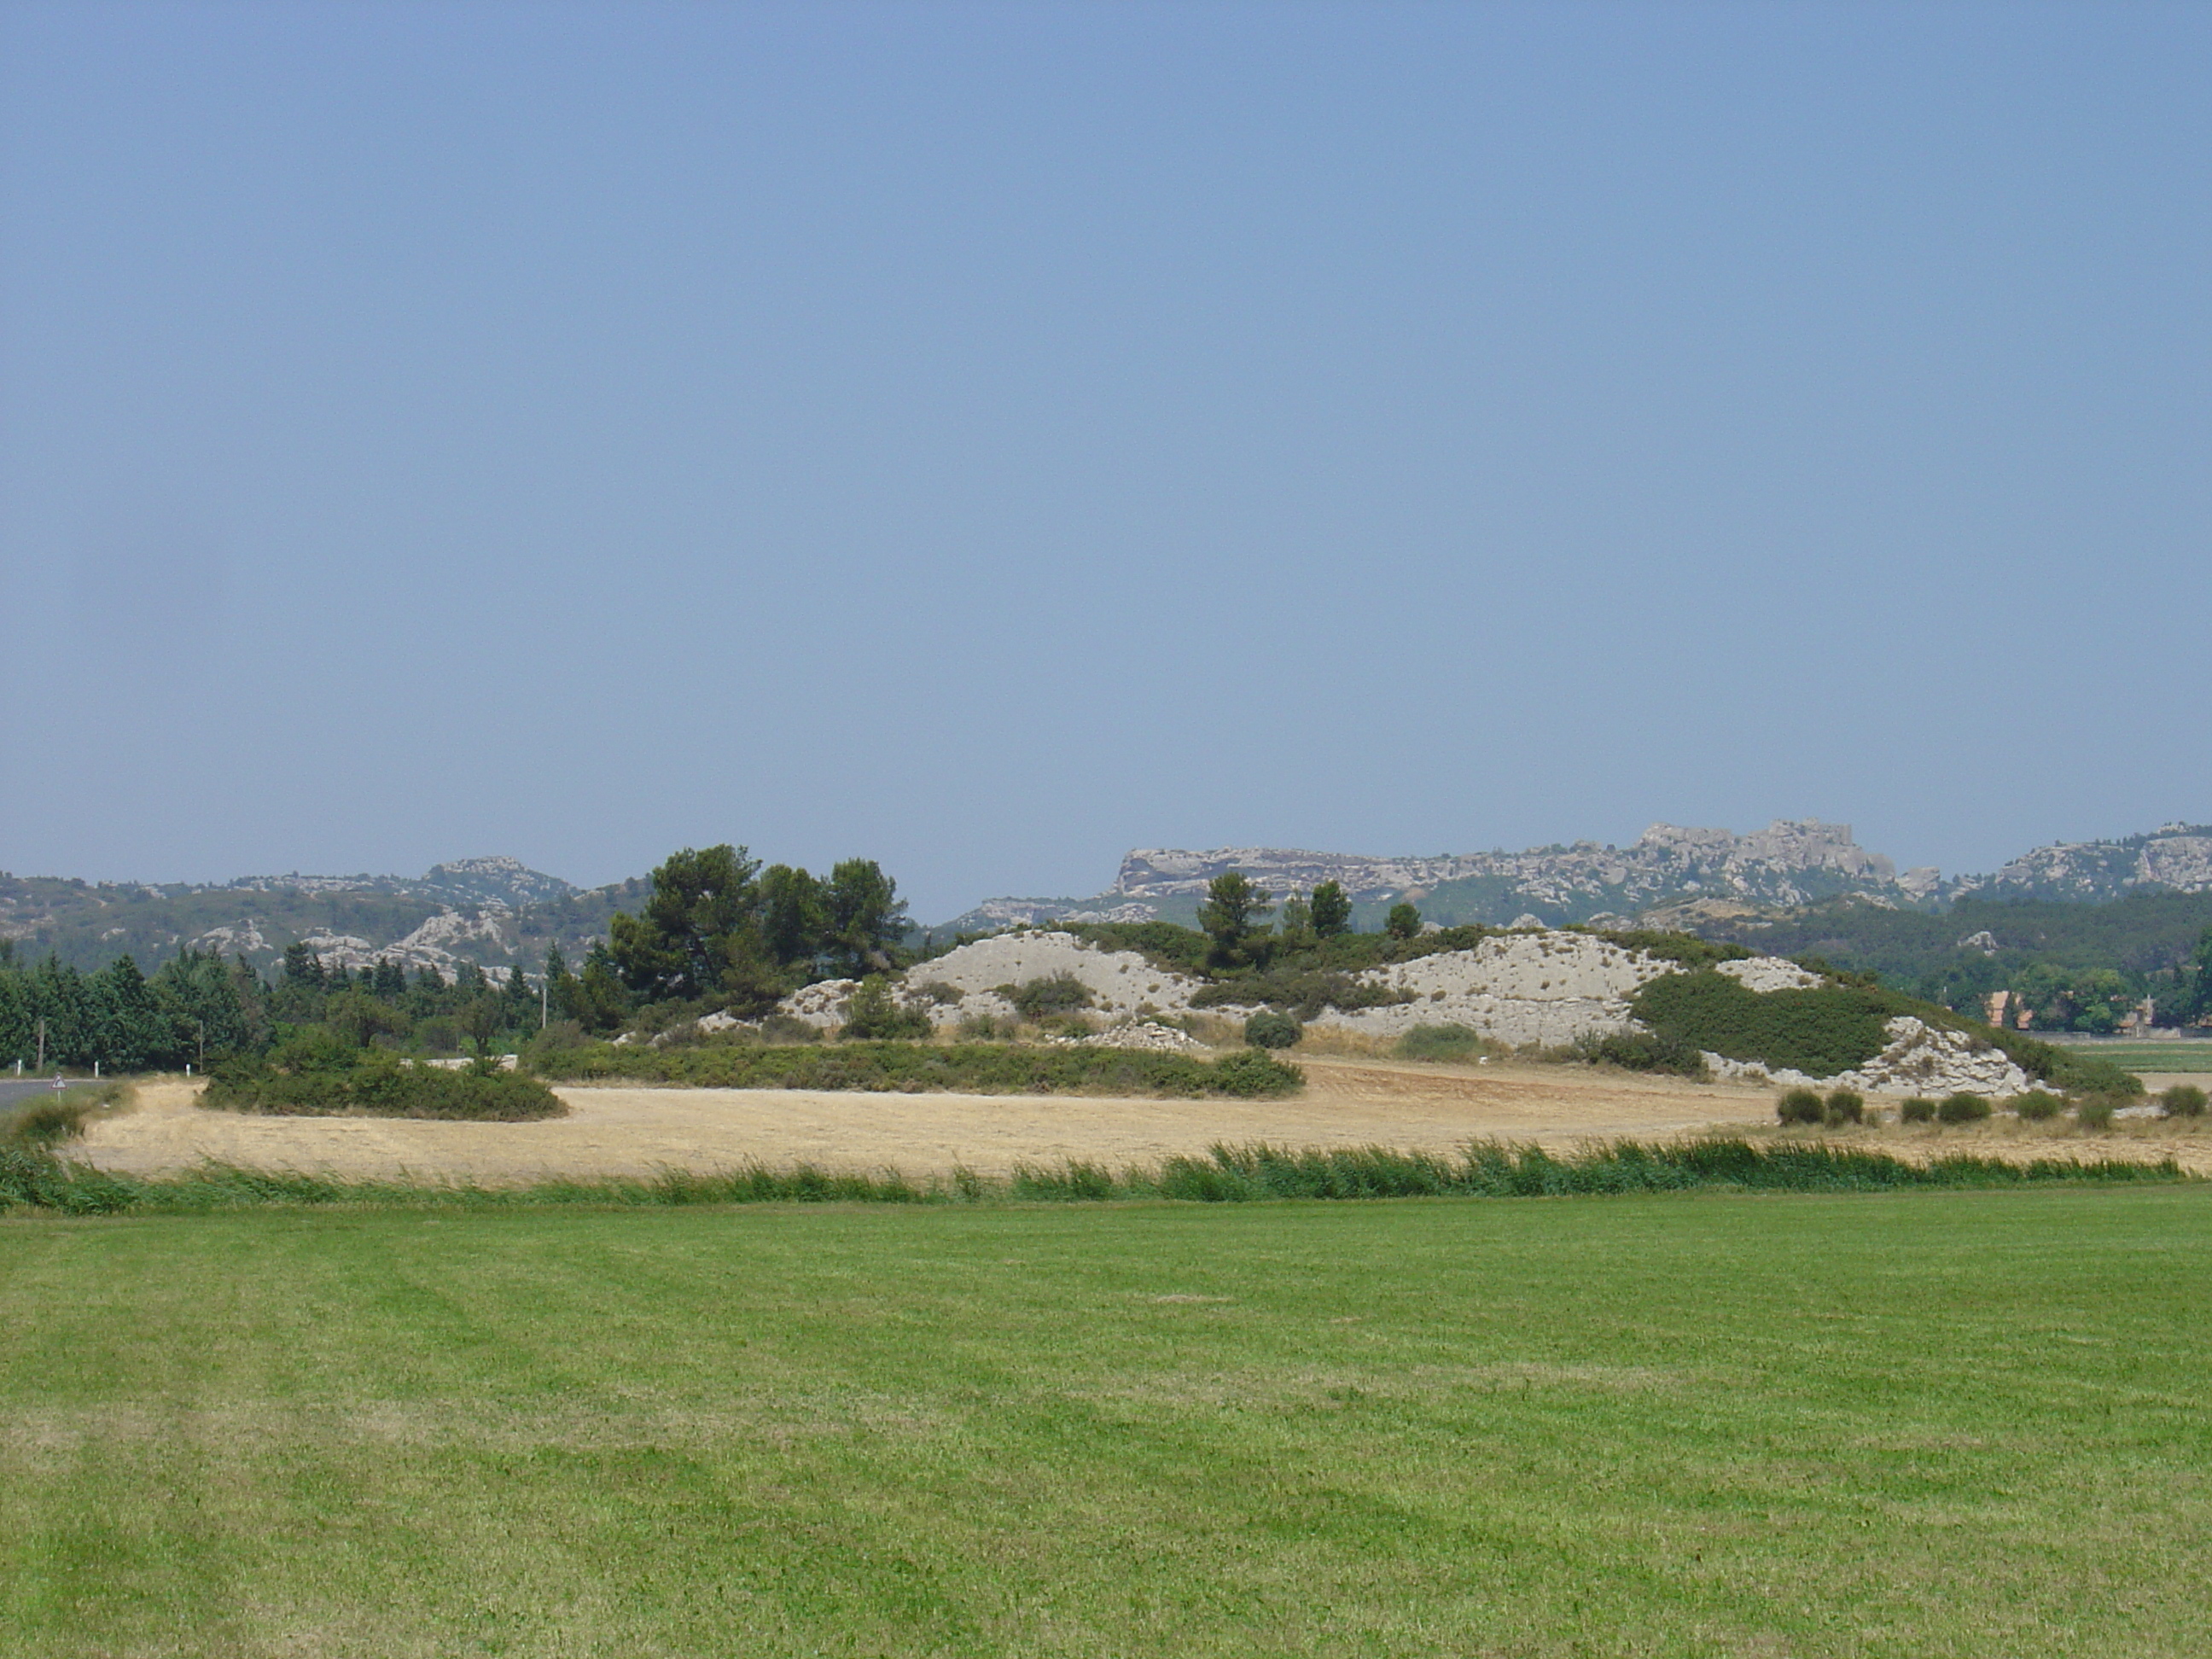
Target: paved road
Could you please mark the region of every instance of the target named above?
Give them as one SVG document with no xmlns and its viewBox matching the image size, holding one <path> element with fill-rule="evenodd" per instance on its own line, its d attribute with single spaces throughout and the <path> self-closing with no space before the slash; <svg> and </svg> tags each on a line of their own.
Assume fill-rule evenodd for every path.
<svg viewBox="0 0 2212 1659">
<path fill-rule="evenodd" d="M 0 1079 L 0 1110 L 15 1106 L 33 1097 L 51 1096 L 52 1092 L 51 1075 L 42 1079 L 27 1076 L 19 1080 L 10 1075 Z"/>
</svg>

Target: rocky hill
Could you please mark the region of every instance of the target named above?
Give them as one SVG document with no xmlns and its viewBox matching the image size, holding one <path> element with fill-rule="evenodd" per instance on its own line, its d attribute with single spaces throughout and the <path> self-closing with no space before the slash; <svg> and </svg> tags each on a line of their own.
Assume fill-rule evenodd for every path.
<svg viewBox="0 0 2212 1659">
<path fill-rule="evenodd" d="M 94 969 L 128 951 L 148 970 L 186 947 L 243 956 L 265 971 L 294 941 L 305 941 L 327 961 L 351 967 L 386 957 L 414 970 L 432 965 L 449 975 L 465 960 L 484 966 L 536 968 L 556 941 L 574 960 L 605 933 L 613 911 L 641 902 L 645 887 L 641 879 L 588 891 L 504 856 L 440 863 L 420 877 L 289 874 L 246 878 L 222 884 L 94 884 L 64 878 L 0 877 L 0 937 L 23 956 L 53 954 L 79 968 Z"/>
<path fill-rule="evenodd" d="M 1936 902 L 1942 884 L 1933 868 L 1898 872 L 1891 860 L 1857 846 L 1848 825 L 1780 820 L 1752 835 L 1656 823 L 1626 848 L 1589 842 L 1510 852 L 1395 858 L 1251 847 L 1206 850 L 1138 849 L 1126 856 L 1113 887 L 1090 900 L 992 900 L 950 925 L 959 929 L 1057 920 L 1188 920 L 1212 878 L 1230 869 L 1243 871 L 1279 897 L 1305 893 L 1332 879 L 1344 885 L 1363 921 L 1402 899 L 1419 904 L 1426 918 L 1443 924 L 1510 923 L 1527 917 L 1550 925 L 1636 915 L 1661 906 L 1695 899 L 1790 906 L 1850 891 L 1904 907 Z"/>
<path fill-rule="evenodd" d="M 1971 894 L 2071 902 L 2105 902 L 2148 889 L 2196 893 L 2212 890 L 2212 826 L 2176 823 L 2123 839 L 2057 844 L 2039 848 L 2008 863 L 1990 877 L 1964 878 L 1953 885 L 1951 896 Z"/>
<path fill-rule="evenodd" d="M 2124 840 L 2057 844 L 2030 851 L 1990 875 L 1944 879 L 1933 866 L 1899 870 L 1890 859 L 1857 845 L 1848 825 L 1781 819 L 1753 834 L 1655 823 L 1627 848 L 1584 842 L 1528 849 L 1429 857 L 1380 857 L 1259 847 L 1132 850 L 1110 888 L 1088 898 L 993 898 L 938 930 L 982 931 L 1020 922 L 1192 920 L 1208 882 L 1230 868 L 1244 872 L 1279 899 L 1335 879 L 1352 896 L 1360 926 L 1374 927 L 1387 907 L 1402 899 L 1417 903 L 1426 919 L 1446 925 L 1535 921 L 1547 925 L 1650 917 L 1681 926 L 1743 911 L 1795 908 L 1849 896 L 1895 909 L 1939 911 L 1965 895 L 2097 902 L 2142 890 L 2212 890 L 2212 828 L 2173 824 Z"/>
</svg>

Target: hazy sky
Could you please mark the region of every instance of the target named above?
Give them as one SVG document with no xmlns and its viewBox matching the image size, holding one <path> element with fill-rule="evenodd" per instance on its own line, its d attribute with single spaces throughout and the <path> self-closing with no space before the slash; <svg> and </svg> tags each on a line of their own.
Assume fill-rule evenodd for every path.
<svg viewBox="0 0 2212 1659">
<path fill-rule="evenodd" d="M 269 870 L 399 870 L 495 851 L 586 883 L 641 872 L 676 846 L 730 840 L 789 862 L 878 856 L 930 919 L 992 894 L 1096 891 L 1128 846 L 1257 843 L 1424 854 L 1819 815 L 1907 863 L 1984 869 L 2033 844 L 2211 818 L 2212 7 L 2189 5 L 130 5 L 0 9 L 0 869 L 198 880 Z"/>
</svg>

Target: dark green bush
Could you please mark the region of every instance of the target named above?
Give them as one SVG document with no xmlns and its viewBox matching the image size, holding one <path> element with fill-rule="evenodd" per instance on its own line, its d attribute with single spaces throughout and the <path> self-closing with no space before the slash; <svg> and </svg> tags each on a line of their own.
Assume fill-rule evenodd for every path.
<svg viewBox="0 0 2212 1659">
<path fill-rule="evenodd" d="M 1304 1073 L 1297 1066 L 1277 1060 L 1263 1050 L 1256 1048 L 1226 1055 L 1213 1064 L 1217 1091 L 1236 1097 L 1257 1097 L 1285 1096 L 1299 1091 L 1304 1085 Z"/>
<path fill-rule="evenodd" d="M 1936 1108 L 1936 1116 L 1942 1123 L 1956 1125 L 1984 1121 L 1991 1115 L 1992 1108 L 1988 1099 L 1980 1096 L 1961 1091 L 1947 1096 Z"/>
<path fill-rule="evenodd" d="M 842 1040 L 877 1041 L 926 1037 L 931 1031 L 931 1022 L 923 1009 L 904 1007 L 892 996 L 888 981 L 881 974 L 865 976 L 847 1001 L 844 1024 L 839 1034 Z"/>
<path fill-rule="evenodd" d="M 1785 1125 L 1820 1123 L 1824 1115 L 1824 1104 L 1818 1092 L 1811 1089 L 1800 1087 L 1786 1091 L 1778 1099 L 1776 1107 L 1778 1121 Z"/>
<path fill-rule="evenodd" d="M 1710 1071 L 1703 1054 L 1693 1043 L 1655 1032 L 1625 1032 L 1589 1039 L 1577 1046 L 1581 1057 L 1589 1063 L 1608 1065 L 1635 1072 L 1673 1074 L 1699 1079 L 1709 1078 Z"/>
<path fill-rule="evenodd" d="M 1934 1101 L 1923 1097 L 1909 1097 L 1900 1104 L 1899 1118 L 1900 1123 L 1925 1123 L 1934 1120 L 1937 1108 Z"/>
<path fill-rule="evenodd" d="M 1828 1094 L 1825 1105 L 1824 1121 L 1832 1127 L 1848 1123 L 1856 1124 L 1863 1122 L 1864 1118 L 1864 1103 L 1863 1096 L 1850 1089 L 1838 1089 Z"/>
<path fill-rule="evenodd" d="M 1304 1027 L 1295 1017 L 1288 1013 L 1263 1009 L 1247 1018 L 1243 1029 L 1244 1041 L 1254 1048 L 1273 1050 L 1294 1047 L 1304 1036 Z"/>
<path fill-rule="evenodd" d="M 2159 1098 L 2162 1115 L 2169 1118 L 2179 1117 L 2196 1118 L 2203 1115 L 2207 1104 L 2207 1093 L 2203 1088 L 2191 1085 L 2177 1085 L 2165 1091 Z"/>
<path fill-rule="evenodd" d="M 1804 989 L 1756 994 L 1731 976 L 1711 969 L 1662 976 L 1645 984 L 1631 1005 L 1640 1022 L 1661 1037 L 1733 1059 L 1820 1077 L 1852 1070 L 1877 1055 L 1888 1042 L 1883 1022 L 1896 1012 L 1893 995 L 1863 988 L 1826 985 Z"/>
<path fill-rule="evenodd" d="M 1017 987 L 999 987 L 999 994 L 1007 999 L 1024 1018 L 1039 1022 L 1053 1016 L 1068 1014 L 1093 1006 L 1093 993 L 1071 973 L 1063 973 L 1030 981 Z"/>
<path fill-rule="evenodd" d="M 2045 1091 L 2033 1091 L 2018 1097 L 2013 1103 L 2014 1111 L 2022 1121 L 2033 1122 L 2045 1122 L 2057 1118 L 2063 1109 L 2063 1103 L 2059 1097 Z"/>
<path fill-rule="evenodd" d="M 2075 1109 L 2076 1124 L 2082 1128 L 2100 1131 L 2109 1131 L 2114 1120 L 2116 1107 L 2113 1100 L 2107 1097 L 2089 1097 L 2078 1102 Z"/>
</svg>

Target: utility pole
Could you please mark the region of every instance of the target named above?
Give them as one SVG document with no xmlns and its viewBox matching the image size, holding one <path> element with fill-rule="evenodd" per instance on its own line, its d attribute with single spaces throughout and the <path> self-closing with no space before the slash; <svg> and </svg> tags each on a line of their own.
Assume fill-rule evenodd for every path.
<svg viewBox="0 0 2212 1659">
<path fill-rule="evenodd" d="M 38 1022 L 37 1045 L 37 1059 L 36 1070 L 44 1071 L 46 1033 L 46 1019 L 42 1016 Z"/>
<path fill-rule="evenodd" d="M 541 983 L 541 1032 L 548 1028 L 550 1022 L 550 973 Z"/>
</svg>

